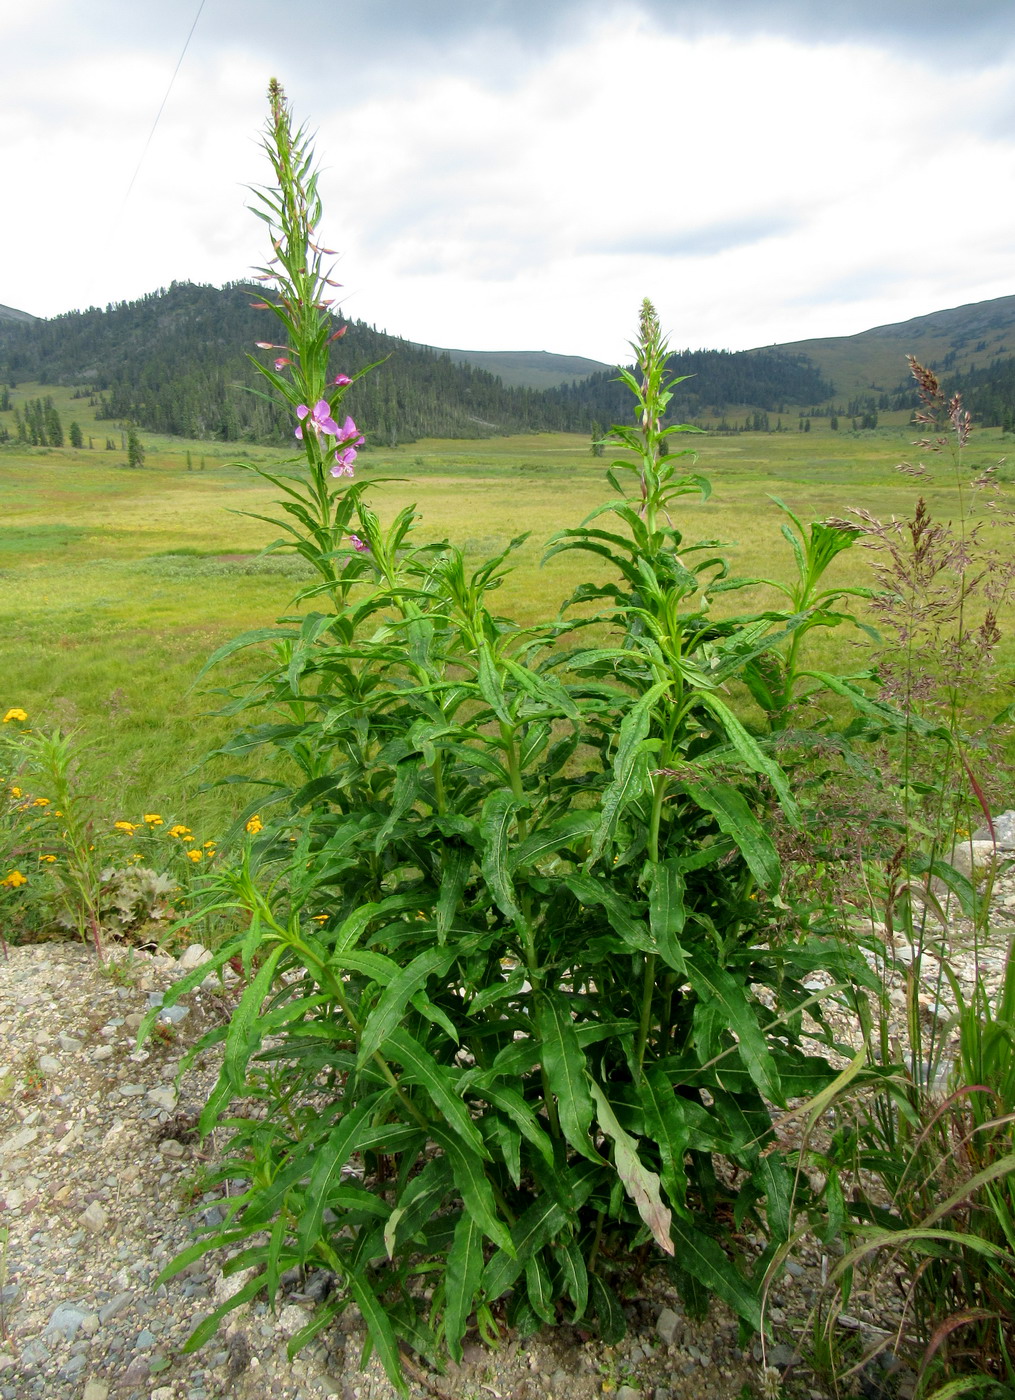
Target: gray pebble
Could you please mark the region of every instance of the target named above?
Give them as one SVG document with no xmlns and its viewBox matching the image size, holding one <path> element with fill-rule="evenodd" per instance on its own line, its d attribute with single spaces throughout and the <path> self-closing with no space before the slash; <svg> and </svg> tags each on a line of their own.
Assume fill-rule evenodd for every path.
<svg viewBox="0 0 1015 1400">
<path fill-rule="evenodd" d="M 76 1379 L 87 1366 L 87 1357 L 83 1354 L 79 1353 L 71 1357 L 69 1361 L 61 1368 L 59 1374 L 63 1379 L 70 1380 Z"/>
<path fill-rule="evenodd" d="M 50 1359 L 50 1351 L 40 1339 L 36 1338 L 25 1345 L 21 1351 L 21 1361 L 26 1365 L 31 1367 L 42 1365 Z"/>
<path fill-rule="evenodd" d="M 44 1336 L 59 1336 L 69 1341 L 73 1339 L 88 1315 L 86 1311 L 76 1305 L 68 1303 L 60 1303 L 54 1310 L 45 1329 Z"/>
<path fill-rule="evenodd" d="M 133 1348 L 137 1351 L 145 1351 L 150 1350 L 156 1345 L 157 1340 L 153 1333 L 146 1328 L 141 1330 L 138 1335 Z"/>
<path fill-rule="evenodd" d="M 659 1314 L 656 1325 L 656 1330 L 662 1342 L 666 1345 L 672 1345 L 681 1326 L 681 1319 L 678 1313 L 669 1307 L 664 1307 Z"/>
<path fill-rule="evenodd" d="M 133 1295 L 129 1292 L 121 1292 L 99 1310 L 99 1321 L 104 1325 L 125 1309 L 131 1301 Z"/>
</svg>

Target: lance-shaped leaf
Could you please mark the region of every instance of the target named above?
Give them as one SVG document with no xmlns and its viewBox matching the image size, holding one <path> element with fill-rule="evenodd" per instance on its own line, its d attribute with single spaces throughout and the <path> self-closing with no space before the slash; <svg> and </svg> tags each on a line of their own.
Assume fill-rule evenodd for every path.
<svg viewBox="0 0 1015 1400">
<path fill-rule="evenodd" d="M 461 1193 L 465 1208 L 492 1242 L 507 1252 L 513 1252 L 514 1246 L 511 1235 L 505 1223 L 499 1218 L 491 1184 L 486 1175 L 483 1162 L 459 1137 L 434 1123 L 430 1130 L 433 1140 L 443 1149 L 450 1164 L 456 1186 Z"/>
<path fill-rule="evenodd" d="M 393 977 L 366 1021 L 361 1034 L 356 1068 L 361 1069 L 375 1052 L 379 1050 L 391 1032 L 400 1023 L 406 1006 L 417 991 L 424 987 L 428 979 L 435 974 L 445 974 L 457 955 L 442 948 L 432 948 L 419 955 Z"/>
<path fill-rule="evenodd" d="M 589 1135 L 595 1109 L 589 1090 L 585 1056 L 580 1046 L 567 1002 L 556 991 L 544 990 L 533 998 L 533 1015 L 540 1042 L 540 1056 L 549 1087 L 556 1099 L 560 1127 L 566 1139 L 575 1149 L 596 1162 L 602 1162 L 592 1145 Z"/>
<path fill-rule="evenodd" d="M 698 703 L 710 710 L 719 722 L 734 749 L 747 766 L 768 778 L 779 797 L 782 807 L 790 821 L 799 825 L 799 812 L 785 773 L 779 765 L 765 753 L 758 743 L 723 701 L 709 691 L 701 691 L 695 696 Z"/>
<path fill-rule="evenodd" d="M 684 974 L 685 969 L 684 952 L 679 940 L 685 921 L 685 879 L 679 862 L 673 859 L 648 864 L 651 880 L 649 898 L 650 929 L 664 960 L 676 973 Z"/>
<path fill-rule="evenodd" d="M 484 1265 L 483 1234 L 479 1226 L 468 1212 L 463 1212 L 455 1227 L 454 1242 L 448 1256 L 448 1264 L 445 1280 L 446 1306 L 444 1320 L 446 1342 L 453 1359 L 460 1363 L 462 1358 L 461 1344 L 481 1281 Z"/>
<path fill-rule="evenodd" d="M 615 777 L 604 794 L 601 805 L 601 821 L 587 865 L 593 863 L 602 852 L 625 805 L 640 795 L 648 781 L 646 744 L 653 744 L 647 738 L 650 729 L 653 707 L 670 688 L 670 681 L 663 681 L 654 685 L 632 706 L 621 725 L 614 765 Z"/>
<path fill-rule="evenodd" d="M 687 958 L 687 977 L 699 998 L 705 1003 L 711 1002 L 737 1038 L 740 1056 L 761 1093 L 774 1103 L 784 1104 L 784 1095 L 776 1064 L 748 1000 L 744 985 L 702 951 Z"/>
<path fill-rule="evenodd" d="M 672 1232 L 679 1251 L 680 1267 L 725 1302 L 756 1331 L 762 1331 L 762 1318 L 759 1298 L 748 1282 L 743 1279 L 715 1241 L 693 1226 L 678 1218 L 672 1223 Z"/>
<path fill-rule="evenodd" d="M 324 1211 L 329 1205 L 331 1194 L 340 1184 L 342 1169 L 358 1146 L 357 1135 L 373 1112 L 379 1096 L 374 1094 L 363 1100 L 350 1112 L 343 1117 L 317 1151 L 305 1197 L 305 1207 L 299 1218 L 297 1242 L 302 1257 L 306 1259 L 320 1235 Z"/>
<path fill-rule="evenodd" d="M 751 810 L 741 793 L 729 785 L 702 778 L 694 782 L 685 782 L 680 785 L 697 805 L 714 816 L 721 830 L 735 841 L 757 883 L 764 889 L 778 890 L 781 878 L 781 870 L 777 852 L 769 836 Z"/>
<path fill-rule="evenodd" d="M 661 1202 L 659 1177 L 644 1167 L 637 1154 L 636 1143 L 622 1128 L 599 1085 L 593 1079 L 590 1086 L 596 1106 L 596 1115 L 601 1128 L 614 1142 L 614 1161 L 620 1179 L 646 1225 L 661 1248 L 668 1254 L 674 1254 L 674 1246 L 670 1237 L 671 1211 Z"/>
<path fill-rule="evenodd" d="M 520 803 L 514 797 L 510 790 L 499 790 L 490 794 L 484 802 L 480 825 L 484 846 L 482 860 L 483 872 L 498 905 L 505 917 L 514 920 L 521 919 L 521 913 L 515 901 L 514 892 L 509 872 L 509 838 Z"/>
<path fill-rule="evenodd" d="M 481 1157 L 489 1159 L 489 1154 L 466 1106 L 458 1095 L 454 1076 L 403 1028 L 396 1028 L 385 1042 L 385 1056 L 396 1060 L 404 1067 L 404 1081 L 418 1085 L 425 1090 L 448 1126 Z"/>
</svg>

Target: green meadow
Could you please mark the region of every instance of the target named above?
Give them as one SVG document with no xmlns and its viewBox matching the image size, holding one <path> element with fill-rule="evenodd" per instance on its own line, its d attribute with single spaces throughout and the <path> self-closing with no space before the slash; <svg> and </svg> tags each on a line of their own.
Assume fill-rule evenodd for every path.
<svg viewBox="0 0 1015 1400">
<path fill-rule="evenodd" d="M 272 513 L 272 488 L 241 464 L 243 446 L 144 437 L 146 460 L 141 470 L 128 469 L 118 427 L 93 420 L 91 408 L 65 391 L 20 385 L 13 400 L 51 393 L 65 425 L 75 418 L 93 449 L 0 447 L 0 705 L 24 707 L 34 723 L 77 728 L 90 745 L 87 768 L 103 810 L 133 819 L 153 809 L 192 825 L 219 824 L 250 797 L 234 789 L 200 790 L 222 770 L 199 762 L 236 722 L 217 718 L 215 687 L 251 674 L 256 659 L 249 653 L 195 685 L 202 663 L 220 643 L 247 629 L 267 625 L 287 610 L 301 580 L 287 556 L 261 556 L 279 533 L 253 515 Z M 519 534 L 530 534 L 501 593 L 502 611 L 528 623 L 551 615 L 576 584 L 591 575 L 587 556 L 565 555 L 541 566 L 545 542 L 558 530 L 578 523 L 612 492 L 604 479 L 607 460 L 592 457 L 586 437 L 545 434 L 471 441 L 425 441 L 361 454 L 359 479 L 378 479 L 370 498 L 383 517 L 414 502 L 422 540 L 448 538 L 479 562 Z M 726 542 L 738 573 L 789 578 L 792 561 L 771 496 L 780 496 L 805 522 L 862 508 L 880 518 L 909 515 L 921 488 L 935 516 L 952 520 L 960 507 L 953 472 L 946 458 L 928 459 L 935 481 L 920 485 L 896 470 L 897 462 L 914 459 L 911 429 L 901 425 L 864 433 L 832 433 L 817 420 L 813 431 L 688 438 L 714 488 L 709 502 L 687 497 L 679 523 L 688 541 L 709 537 Z M 841 630 L 814 644 L 813 661 L 844 669 L 861 664 L 861 654 L 843 656 L 853 639 Z M 977 436 L 964 464 L 969 476 L 1003 454 L 999 432 Z M 858 547 L 839 559 L 833 582 L 871 583 L 866 552 Z M 255 446 L 246 460 L 267 465 L 282 463 L 285 453 Z"/>
</svg>

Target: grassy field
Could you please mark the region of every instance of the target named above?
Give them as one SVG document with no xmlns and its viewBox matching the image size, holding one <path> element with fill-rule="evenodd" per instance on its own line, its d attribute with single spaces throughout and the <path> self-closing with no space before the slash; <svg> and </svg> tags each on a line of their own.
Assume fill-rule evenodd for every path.
<svg viewBox="0 0 1015 1400">
<path fill-rule="evenodd" d="M 285 610 L 297 584 L 280 563 L 253 558 L 274 538 L 270 527 L 242 512 L 271 513 L 271 489 L 239 464 L 237 446 L 145 437 L 146 461 L 142 470 L 128 470 L 118 430 L 93 420 L 87 403 L 61 392 L 20 385 L 14 399 L 51 391 L 66 426 L 75 416 L 93 450 L 0 448 L 0 705 L 25 707 L 34 722 L 78 726 L 92 744 L 89 762 L 103 807 L 131 816 L 152 809 L 192 824 L 223 820 L 227 795 L 197 791 L 209 771 L 182 778 L 228 728 L 210 714 L 216 698 L 192 685 L 202 662 L 219 643 L 241 631 L 269 623 Z M 474 441 L 428 442 L 363 453 L 361 477 L 393 477 L 374 488 L 373 501 L 383 516 L 413 501 L 421 514 L 421 537 L 458 542 L 478 561 L 521 532 L 532 532 L 501 595 L 503 610 L 527 622 L 552 614 L 577 582 L 595 573 L 579 554 L 539 566 L 546 540 L 558 529 L 577 523 L 611 491 L 585 437 L 548 434 Z M 682 524 L 687 539 L 717 538 L 727 542 L 739 573 L 787 576 L 792 562 L 770 494 L 779 496 L 806 521 L 863 508 L 880 517 L 909 515 L 918 493 L 916 483 L 895 471 L 896 462 L 912 457 L 911 429 L 889 428 L 861 434 L 821 432 L 700 437 L 698 468 L 714 482 L 710 502 L 686 504 Z M 946 519 L 956 514 L 958 496 L 942 459 L 933 484 L 923 490 L 934 514 Z M 996 461 L 1003 450 L 998 433 L 983 433 L 969 452 L 968 468 Z M 839 580 L 869 583 L 866 555 L 857 548 L 839 562 Z M 814 658 L 850 666 L 841 631 L 829 640 L 837 655 Z M 254 461 L 280 461 L 283 454 L 255 447 Z M 117 451 L 103 450 L 107 434 L 117 441 Z"/>
</svg>

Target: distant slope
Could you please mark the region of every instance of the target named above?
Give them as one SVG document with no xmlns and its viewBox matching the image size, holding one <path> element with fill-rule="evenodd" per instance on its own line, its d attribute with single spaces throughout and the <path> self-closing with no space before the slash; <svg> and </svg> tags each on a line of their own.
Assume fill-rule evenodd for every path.
<svg viewBox="0 0 1015 1400">
<path fill-rule="evenodd" d="M 0 305 L 0 320 L 7 320 L 21 322 L 35 322 L 38 318 L 29 313 L 2 305 Z"/>
<path fill-rule="evenodd" d="M 247 357 L 258 340 L 276 334 L 274 322 L 252 306 L 252 293 L 241 286 L 219 288 L 176 282 L 137 301 L 73 312 L 48 320 L 0 321 L 0 379 L 87 387 L 103 417 L 113 421 L 130 420 L 149 430 L 189 437 L 236 441 L 283 441 L 292 437 L 291 417 L 250 389 L 259 387 L 259 376 Z M 348 322 L 333 352 L 333 370 L 353 374 L 378 360 L 384 363 L 349 390 L 348 407 L 372 442 L 389 445 L 426 436 L 465 437 L 551 430 L 587 430 L 582 412 L 532 389 L 508 388 L 486 370 L 376 330 L 362 322 Z"/>
<path fill-rule="evenodd" d="M 505 387 L 548 389 L 587 378 L 594 374 L 613 371 L 613 367 L 605 363 L 579 356 L 564 355 L 541 351 L 475 351 L 430 347 L 437 355 L 448 355 L 453 362 L 471 364 L 500 378 Z"/>
<path fill-rule="evenodd" d="M 996 360 L 1015 355 L 1015 295 L 938 311 L 903 322 L 876 327 L 852 336 L 808 340 L 777 346 L 781 352 L 806 355 L 835 386 L 835 395 L 842 400 L 860 394 L 891 392 L 907 380 L 906 354 L 914 354 L 919 361 L 945 376 L 979 370 Z M 748 353 L 759 354 L 777 347 L 762 347 Z"/>
</svg>

